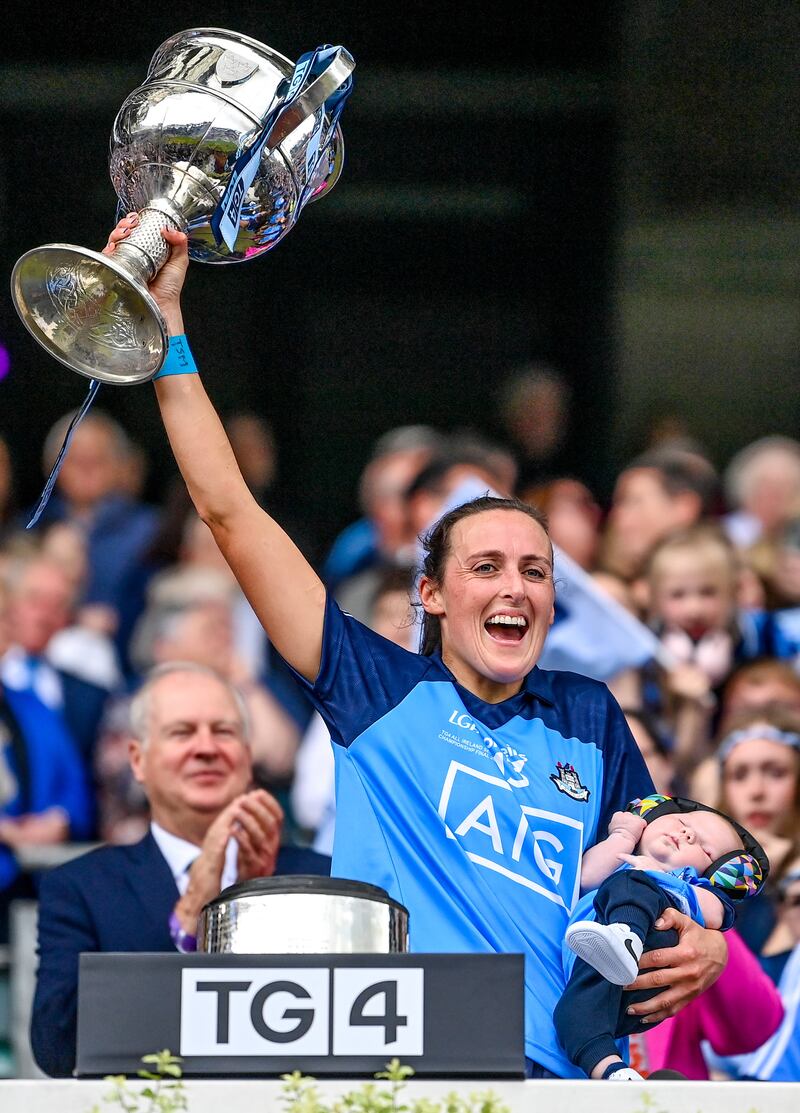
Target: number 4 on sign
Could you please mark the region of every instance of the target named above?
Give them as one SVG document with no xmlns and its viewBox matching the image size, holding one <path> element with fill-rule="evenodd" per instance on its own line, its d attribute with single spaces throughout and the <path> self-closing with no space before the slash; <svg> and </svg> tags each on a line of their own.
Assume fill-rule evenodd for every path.
<svg viewBox="0 0 800 1113">
<path fill-rule="evenodd" d="M 408 1026 L 408 1017 L 398 1015 L 397 996 L 397 982 L 393 980 L 380 982 L 366 987 L 355 1000 L 350 1011 L 349 1022 L 351 1026 L 382 1026 L 384 1030 L 384 1043 L 387 1047 L 398 1040 L 398 1028 Z M 379 995 L 384 997 L 384 1014 L 364 1014 L 364 1006 Z"/>
<path fill-rule="evenodd" d="M 424 971 L 420 968 L 365 968 L 353 967 L 334 969 L 332 1027 L 332 1053 L 336 1056 L 421 1056 L 424 1052 Z"/>
</svg>

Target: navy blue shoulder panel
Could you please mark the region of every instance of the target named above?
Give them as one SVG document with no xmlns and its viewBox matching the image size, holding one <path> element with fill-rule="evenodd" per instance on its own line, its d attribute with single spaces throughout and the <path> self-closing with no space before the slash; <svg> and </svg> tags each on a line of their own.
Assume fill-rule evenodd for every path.
<svg viewBox="0 0 800 1113">
<path fill-rule="evenodd" d="M 347 746 L 365 730 L 399 704 L 423 678 L 447 680 L 435 659 L 413 653 L 387 640 L 341 610 L 329 592 L 326 603 L 321 664 L 316 681 L 312 684 L 295 672 L 329 729 L 334 742 Z"/>
<path fill-rule="evenodd" d="M 604 838 L 609 821 L 613 813 L 624 808 L 630 800 L 653 792 L 651 777 L 618 703 L 603 683 L 572 673 L 534 669 L 530 682 L 552 699 L 552 707 L 544 706 L 537 712 L 545 724 L 559 731 L 566 737 L 575 737 L 585 743 L 594 745 L 603 752 L 603 790 L 601 810 L 598 821 L 598 839 Z"/>
</svg>

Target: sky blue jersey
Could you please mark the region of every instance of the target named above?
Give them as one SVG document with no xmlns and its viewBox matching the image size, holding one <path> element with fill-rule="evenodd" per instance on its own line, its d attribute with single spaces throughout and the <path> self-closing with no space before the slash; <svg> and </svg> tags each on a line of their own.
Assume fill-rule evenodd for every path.
<svg viewBox="0 0 800 1113">
<path fill-rule="evenodd" d="M 579 898 L 581 856 L 586 848 L 605 836 L 611 814 L 653 790 L 652 781 L 619 708 L 604 685 L 573 674 L 532 670 L 517 695 L 499 704 L 487 704 L 459 685 L 438 656 L 424 657 L 392 644 L 347 615 L 328 599 L 320 673 L 309 693 L 331 731 L 336 759 L 337 817 L 332 874 L 380 885 L 409 909 L 411 950 L 418 952 L 495 952 L 525 954 L 526 1054 L 561 1077 L 583 1077 L 561 1050 L 553 1027 L 552 1013 L 565 986 L 560 948 L 570 913 Z"/>
</svg>

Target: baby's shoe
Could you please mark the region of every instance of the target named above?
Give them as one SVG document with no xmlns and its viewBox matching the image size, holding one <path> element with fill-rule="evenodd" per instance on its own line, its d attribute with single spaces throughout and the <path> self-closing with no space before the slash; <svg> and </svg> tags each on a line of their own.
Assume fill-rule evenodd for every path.
<svg viewBox="0 0 800 1113">
<path fill-rule="evenodd" d="M 614 1070 L 609 1074 L 605 1076 L 605 1080 L 615 1081 L 644 1080 L 642 1075 L 632 1068 L 621 1064 L 620 1067 Z"/>
<path fill-rule="evenodd" d="M 565 936 L 567 944 L 573 952 L 599 972 L 609 982 L 619 985 L 627 985 L 636 978 L 643 947 L 642 942 L 626 923 L 613 923 L 606 925 L 590 920 L 576 922 L 568 928 Z"/>
</svg>

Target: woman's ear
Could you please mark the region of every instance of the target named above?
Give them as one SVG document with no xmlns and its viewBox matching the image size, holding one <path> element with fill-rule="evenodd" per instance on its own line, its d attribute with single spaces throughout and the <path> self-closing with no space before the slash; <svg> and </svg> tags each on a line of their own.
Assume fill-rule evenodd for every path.
<svg viewBox="0 0 800 1113">
<path fill-rule="evenodd" d="M 444 614 L 444 608 L 441 599 L 438 585 L 428 577 L 423 575 L 419 582 L 419 593 L 421 602 L 425 612 L 433 615 L 440 615 Z"/>
</svg>

